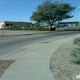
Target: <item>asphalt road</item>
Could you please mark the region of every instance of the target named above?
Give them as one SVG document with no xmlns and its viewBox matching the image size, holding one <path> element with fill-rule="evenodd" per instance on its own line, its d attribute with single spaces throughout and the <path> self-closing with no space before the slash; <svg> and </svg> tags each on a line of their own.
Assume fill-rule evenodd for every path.
<svg viewBox="0 0 80 80">
<path fill-rule="evenodd" d="M 59 31 L 61 32 L 55 32 L 43 33 L 39 34 L 25 35 L 16 36 L 4 37 L 0 37 L 0 55 L 6 54 L 12 52 L 17 51 L 15 50 L 22 48 L 20 47 L 28 46 L 32 44 L 36 44 L 35 43 L 50 39 L 54 39 L 54 41 L 57 37 L 57 39 L 65 37 L 72 35 L 75 35 L 80 34 L 80 31 L 61 31 L 63 32 Z"/>
</svg>

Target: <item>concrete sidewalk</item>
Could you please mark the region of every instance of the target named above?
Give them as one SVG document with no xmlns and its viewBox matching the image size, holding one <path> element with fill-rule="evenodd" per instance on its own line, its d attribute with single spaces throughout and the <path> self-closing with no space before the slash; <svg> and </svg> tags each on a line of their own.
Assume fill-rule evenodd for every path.
<svg viewBox="0 0 80 80">
<path fill-rule="evenodd" d="M 51 75 L 50 66 L 50 59 L 53 53 L 58 47 L 64 43 L 70 41 L 68 40 L 72 40 L 76 37 L 78 36 L 68 36 L 70 37 L 55 40 L 51 40 L 43 42 L 41 42 L 30 47 L 26 48 L 26 47 L 18 51 L 11 55 L 9 55 L 3 58 L 3 60 L 17 60 L 12 64 L 11 65 L 6 71 L 5 71 L 0 80 L 55 80 L 52 74 Z"/>
<path fill-rule="evenodd" d="M 38 34 L 50 32 L 51 31 L 35 31 L 23 30 L 0 30 L 0 37 L 3 36 L 14 36 L 25 35 Z"/>
</svg>

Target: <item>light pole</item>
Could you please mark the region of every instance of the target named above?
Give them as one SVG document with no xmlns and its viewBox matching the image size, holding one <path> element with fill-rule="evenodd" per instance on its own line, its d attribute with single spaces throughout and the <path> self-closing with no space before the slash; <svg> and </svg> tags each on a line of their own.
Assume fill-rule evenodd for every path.
<svg viewBox="0 0 80 80">
<path fill-rule="evenodd" d="M 80 26 L 80 10 L 79 12 L 79 28 Z M 79 6 L 78 8 L 80 8 Z"/>
</svg>

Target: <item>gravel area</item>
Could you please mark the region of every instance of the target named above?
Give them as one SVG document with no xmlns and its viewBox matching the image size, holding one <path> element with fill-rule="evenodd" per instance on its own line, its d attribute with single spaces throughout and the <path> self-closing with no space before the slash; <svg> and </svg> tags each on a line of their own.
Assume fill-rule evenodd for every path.
<svg viewBox="0 0 80 80">
<path fill-rule="evenodd" d="M 79 75 L 80 73 L 80 65 L 75 63 L 72 56 L 70 54 L 72 49 L 76 48 L 74 47 L 79 47 L 75 45 L 74 46 L 73 41 L 70 41 L 60 46 L 53 54 L 50 61 L 50 68 L 53 75 L 56 80 L 73 80 L 73 75 L 78 73 Z M 79 80 L 80 80 L 80 79 L 76 79 Z"/>
<path fill-rule="evenodd" d="M 2 75 L 5 71 L 15 60 L 0 60 L 0 79 Z"/>
</svg>

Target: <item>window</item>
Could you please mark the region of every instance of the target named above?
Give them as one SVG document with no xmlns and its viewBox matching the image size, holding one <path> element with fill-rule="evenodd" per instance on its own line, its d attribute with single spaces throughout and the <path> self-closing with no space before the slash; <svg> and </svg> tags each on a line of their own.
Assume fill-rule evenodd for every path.
<svg viewBox="0 0 80 80">
<path fill-rule="evenodd" d="M 13 24 L 10 25 L 13 26 Z"/>
<path fill-rule="evenodd" d="M 6 24 L 6 26 L 9 26 L 9 24 Z"/>
</svg>

